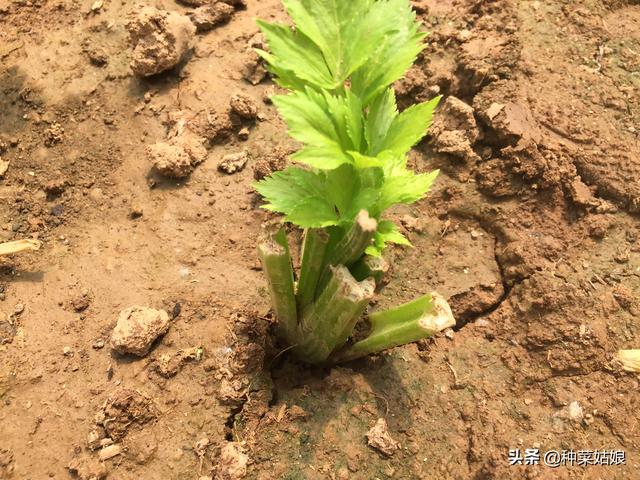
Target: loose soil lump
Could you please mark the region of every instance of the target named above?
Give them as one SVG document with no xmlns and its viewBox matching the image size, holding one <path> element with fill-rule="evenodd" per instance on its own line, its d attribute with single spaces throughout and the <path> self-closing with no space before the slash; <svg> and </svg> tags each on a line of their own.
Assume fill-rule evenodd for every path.
<svg viewBox="0 0 640 480">
<path fill-rule="evenodd" d="M 168 313 L 162 310 L 157 310 L 141 307 L 132 307 L 121 312 L 111 337 L 111 345 L 114 350 L 122 354 L 132 354 L 141 357 L 145 356 L 149 351 L 154 341 L 168 330 L 170 325 Z"/>
<path fill-rule="evenodd" d="M 127 23 L 131 44 L 135 47 L 132 53 L 131 68 L 135 74 L 144 77 L 158 74 L 174 67 L 180 63 L 192 47 L 196 28 L 188 17 L 172 12 L 167 12 L 151 7 L 146 7 L 141 10 L 138 15 Z"/>
</svg>

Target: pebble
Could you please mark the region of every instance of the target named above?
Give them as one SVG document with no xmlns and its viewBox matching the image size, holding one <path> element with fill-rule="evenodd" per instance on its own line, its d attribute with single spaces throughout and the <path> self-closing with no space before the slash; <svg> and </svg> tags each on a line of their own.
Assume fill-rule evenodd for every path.
<svg viewBox="0 0 640 480">
<path fill-rule="evenodd" d="M 581 422 L 584 417 L 583 409 L 577 401 L 574 401 L 569 404 L 568 409 L 569 418 L 576 422 Z"/>
</svg>

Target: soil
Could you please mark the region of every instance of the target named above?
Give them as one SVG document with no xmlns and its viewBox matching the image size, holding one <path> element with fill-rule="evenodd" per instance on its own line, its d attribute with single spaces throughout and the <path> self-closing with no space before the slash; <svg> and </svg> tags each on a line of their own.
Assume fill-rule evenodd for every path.
<svg viewBox="0 0 640 480">
<path fill-rule="evenodd" d="M 252 47 L 263 44 L 253 18 L 285 20 L 279 0 L 228 1 L 209 12 L 195 9 L 211 2 L 158 0 L 137 5 L 107 0 L 0 0 L 0 242 L 32 237 L 44 243 L 39 251 L 0 259 L 0 479 L 223 479 L 640 479 L 639 376 L 624 372 L 612 359 L 619 348 L 640 348 L 640 4 L 634 0 L 423 0 L 412 2 L 430 32 L 427 49 L 396 90 L 402 106 L 445 95 L 432 135 L 412 152 L 411 163 L 418 171 L 442 169 L 435 188 L 427 200 L 392 211 L 415 246 L 390 251 L 392 271 L 373 308 L 390 306 L 436 289 L 451 301 L 459 326 L 442 336 L 339 367 L 310 369 L 295 362 L 271 340 L 268 294 L 255 255 L 256 239 L 271 215 L 261 209 L 251 182 L 282 166 L 294 147 L 267 96 L 275 90 Z M 171 324 L 143 358 L 115 353 L 109 343 L 119 312 L 133 306 L 167 311 Z M 161 43 L 144 73 L 170 68 L 156 75 L 137 77 L 130 67 L 136 58 L 128 31 L 145 6 L 171 12 L 188 40 L 169 35 L 168 23 L 151 23 L 168 30 L 149 34 Z M 625 466 L 508 466 L 509 448 L 552 450 L 625 450 Z M 195 16 L 200 30 L 183 22 Z"/>
</svg>

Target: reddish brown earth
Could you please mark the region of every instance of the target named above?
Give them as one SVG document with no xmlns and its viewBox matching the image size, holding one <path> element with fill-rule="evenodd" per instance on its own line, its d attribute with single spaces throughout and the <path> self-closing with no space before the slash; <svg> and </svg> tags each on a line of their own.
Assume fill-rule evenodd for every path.
<svg viewBox="0 0 640 480">
<path fill-rule="evenodd" d="M 250 182 L 282 164 L 292 146 L 273 107 L 262 101 L 274 89 L 249 49 L 260 44 L 253 18 L 284 18 L 278 0 L 247 0 L 247 9 L 218 7 L 212 30 L 199 32 L 178 68 L 140 80 L 130 70 L 132 50 L 125 26 L 141 8 L 124 2 L 0 0 L 0 158 L 10 165 L 0 180 L 0 241 L 32 237 L 43 241 L 41 251 L 0 260 L 0 478 L 41 480 L 47 478 L 172 479 L 227 478 L 270 479 L 640 479 L 639 382 L 637 375 L 622 372 L 612 357 L 620 348 L 640 348 L 640 223 L 640 4 L 635 0 L 542 1 L 478 0 L 415 1 L 414 5 L 431 33 L 427 49 L 397 90 L 404 106 L 442 94 L 449 99 L 439 112 L 431 137 L 413 151 L 412 162 L 420 172 L 439 167 L 443 172 L 428 200 L 393 212 L 416 247 L 391 251 L 395 271 L 376 303 L 386 307 L 435 289 L 449 298 L 460 324 L 445 336 L 333 369 L 307 369 L 277 352 L 268 336 L 269 306 L 263 278 L 256 264 L 255 241 L 267 216 Z M 135 305 L 167 310 L 172 324 L 145 358 L 121 356 L 110 350 L 109 339 L 120 311 Z M 508 449 L 536 447 L 542 450 L 614 449 L 627 451 L 625 466 L 509 467 Z M 153 144 L 169 145 L 180 177 L 171 181 L 154 171 Z M 367 433 L 383 417 L 388 426 L 390 457 L 369 446 Z M 163 0 L 143 4 L 196 17 L 194 7 Z"/>
</svg>

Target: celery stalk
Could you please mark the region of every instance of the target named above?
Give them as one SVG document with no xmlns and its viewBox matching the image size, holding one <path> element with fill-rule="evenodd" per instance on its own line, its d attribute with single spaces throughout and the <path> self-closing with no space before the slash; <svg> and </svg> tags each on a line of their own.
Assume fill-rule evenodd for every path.
<svg viewBox="0 0 640 480">
<path fill-rule="evenodd" d="M 374 279 L 368 279 L 362 282 L 357 282 L 352 276 L 346 267 L 340 265 L 335 267 L 330 267 L 330 278 L 328 284 L 319 297 L 309 308 L 302 318 L 300 325 L 300 333 L 301 343 L 294 349 L 294 353 L 301 359 L 308 363 L 321 363 L 327 360 L 331 353 L 344 344 L 349 337 L 373 295 L 375 287 Z"/>
<path fill-rule="evenodd" d="M 366 210 L 361 210 L 356 217 L 354 222 L 351 227 L 340 240 L 331 252 L 329 259 L 329 265 L 341 265 L 349 266 L 356 262 L 363 254 L 365 250 L 371 243 L 377 228 L 377 221 L 373 218 L 371 218 Z"/>
<path fill-rule="evenodd" d="M 382 284 L 383 278 L 390 268 L 389 263 L 382 257 L 377 257 L 366 255 L 357 262 L 354 265 L 351 269 L 354 278 L 360 281 L 369 277 L 373 277 L 378 285 Z"/>
<path fill-rule="evenodd" d="M 345 351 L 337 354 L 334 360 L 340 362 L 347 361 L 405 344 L 429 337 L 448 328 L 453 327 L 456 323 L 451 310 L 445 299 L 436 293 L 431 293 L 411 302 L 389 310 L 374 313 L 369 316 L 371 327 L 371 332 L 366 338 L 356 343 Z"/>
<path fill-rule="evenodd" d="M 329 234 L 323 229 L 306 229 L 302 252 L 302 259 L 297 292 L 297 299 L 298 309 L 301 313 L 305 307 L 313 302 L 318 281 L 323 270 L 325 254 L 329 240 Z"/>
<path fill-rule="evenodd" d="M 21 240 L 8 242 L 4 243 L 0 243 L 0 256 L 9 255 L 26 251 L 35 251 L 39 249 L 41 245 L 40 241 L 29 239 Z"/>
<path fill-rule="evenodd" d="M 278 334 L 289 344 L 295 344 L 298 325 L 296 303 L 294 293 L 294 281 L 292 263 L 284 230 L 281 229 L 277 234 L 268 237 L 258 245 L 258 250 L 264 272 L 267 278 L 273 307 L 278 323 Z"/>
<path fill-rule="evenodd" d="M 366 249 L 371 243 L 377 228 L 377 221 L 373 218 L 371 218 L 366 210 L 361 210 L 356 217 L 354 222 L 339 240 L 328 250 L 326 265 L 318 283 L 316 290 L 316 296 L 319 296 L 329 280 L 331 266 L 344 265 L 348 267 L 360 259 Z"/>
</svg>

